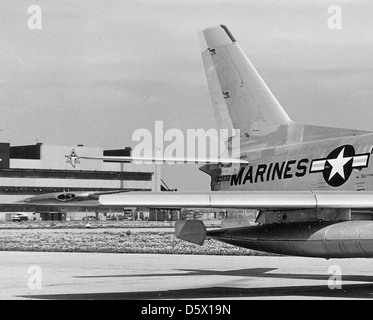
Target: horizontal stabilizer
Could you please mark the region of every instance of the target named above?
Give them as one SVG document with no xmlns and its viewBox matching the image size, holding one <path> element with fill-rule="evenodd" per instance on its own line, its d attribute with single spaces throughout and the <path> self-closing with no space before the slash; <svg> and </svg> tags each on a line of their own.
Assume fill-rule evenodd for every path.
<svg viewBox="0 0 373 320">
<path fill-rule="evenodd" d="M 141 162 L 171 163 L 177 163 L 200 164 L 248 164 L 248 161 L 242 159 L 232 158 L 221 158 L 183 157 L 149 157 L 121 156 L 78 156 L 74 149 L 73 149 L 69 155 L 64 155 L 67 159 L 66 162 L 71 164 L 75 168 L 77 163 L 80 163 L 80 159 L 91 160 L 96 160 L 116 162 L 130 162 L 134 161 Z"/>
<path fill-rule="evenodd" d="M 175 236 L 179 239 L 196 244 L 201 245 L 203 245 L 207 232 L 205 227 L 202 221 L 200 220 L 187 220 L 183 221 L 177 221 L 175 227 Z"/>
</svg>

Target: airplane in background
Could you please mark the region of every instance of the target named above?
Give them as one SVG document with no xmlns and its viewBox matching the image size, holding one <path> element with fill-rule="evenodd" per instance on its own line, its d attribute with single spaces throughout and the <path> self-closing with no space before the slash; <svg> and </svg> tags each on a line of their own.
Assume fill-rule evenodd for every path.
<svg viewBox="0 0 373 320">
<path fill-rule="evenodd" d="M 244 53 L 226 26 L 221 25 L 201 31 L 202 55 L 214 110 L 219 128 L 240 129 L 240 154 L 236 160 L 208 161 L 199 169 L 211 176 L 211 192 L 174 192 L 170 193 L 136 192 L 90 195 L 90 199 L 71 193 L 42 195 L 27 199 L 27 203 L 46 205 L 61 204 L 61 200 L 66 205 L 76 205 L 88 200 L 104 206 L 137 206 L 171 208 L 179 207 L 192 208 L 238 208 L 259 210 L 257 225 L 214 230 L 207 230 L 201 220 L 177 221 L 175 234 L 178 238 L 201 245 L 207 237 L 241 247 L 285 255 L 330 258 L 350 258 L 373 257 L 373 221 L 368 220 L 373 218 L 373 165 L 370 160 L 373 149 L 373 133 L 359 130 L 340 129 L 299 124 L 291 120 Z M 75 163 L 80 159 L 91 159 L 72 154 L 69 159 Z M 107 156 L 95 160 L 110 160 Z M 134 160 L 127 156 L 123 161 Z M 120 161 L 120 157 L 115 157 L 115 161 Z"/>
</svg>

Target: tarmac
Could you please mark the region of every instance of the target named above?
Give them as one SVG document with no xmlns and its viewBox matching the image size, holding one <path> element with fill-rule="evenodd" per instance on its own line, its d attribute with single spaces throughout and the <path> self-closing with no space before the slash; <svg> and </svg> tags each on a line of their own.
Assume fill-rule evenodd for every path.
<svg viewBox="0 0 373 320">
<path fill-rule="evenodd" d="M 309 258 L 285 257 L 176 255 L 78 253 L 0 252 L 1 269 L 0 278 L 0 300 L 27 299 L 99 300 L 186 299 L 190 300 L 269 299 L 373 299 L 373 260 L 369 259 L 329 260 Z"/>
</svg>

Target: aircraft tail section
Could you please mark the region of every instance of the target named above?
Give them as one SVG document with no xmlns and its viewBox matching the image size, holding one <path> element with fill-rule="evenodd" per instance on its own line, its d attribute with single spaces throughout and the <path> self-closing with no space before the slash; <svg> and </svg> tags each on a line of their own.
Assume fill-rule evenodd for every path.
<svg viewBox="0 0 373 320">
<path fill-rule="evenodd" d="M 218 126 L 225 129 L 240 129 L 241 134 L 258 137 L 266 135 L 277 130 L 279 126 L 291 123 L 291 120 L 258 73 L 227 28 L 221 24 L 221 26 L 204 29 L 200 35 L 200 40 L 202 48 L 202 55 L 214 110 Z"/>
</svg>

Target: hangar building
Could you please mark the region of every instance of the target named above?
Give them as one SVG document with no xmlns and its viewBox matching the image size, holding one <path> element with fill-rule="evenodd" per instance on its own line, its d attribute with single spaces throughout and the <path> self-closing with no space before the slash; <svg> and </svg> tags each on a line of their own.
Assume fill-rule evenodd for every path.
<svg viewBox="0 0 373 320">
<path fill-rule="evenodd" d="M 0 220 L 6 220 L 5 214 L 13 212 L 33 212 L 42 210 L 45 212 L 56 211 L 56 208 L 41 208 L 15 203 L 26 198 L 44 193 L 85 190 L 96 191 L 118 190 L 119 189 L 135 191 L 160 191 L 160 166 L 154 164 L 138 165 L 131 163 L 99 161 L 93 160 L 81 160 L 74 169 L 64 156 L 71 154 L 72 146 L 56 146 L 39 143 L 34 145 L 12 146 L 8 143 L 0 143 Z M 79 145 L 74 148 L 78 155 L 95 156 L 130 156 L 131 148 L 127 147 L 123 149 L 107 150 L 96 147 L 86 147 Z M 77 208 L 78 211 L 96 210 L 94 208 Z"/>
</svg>

